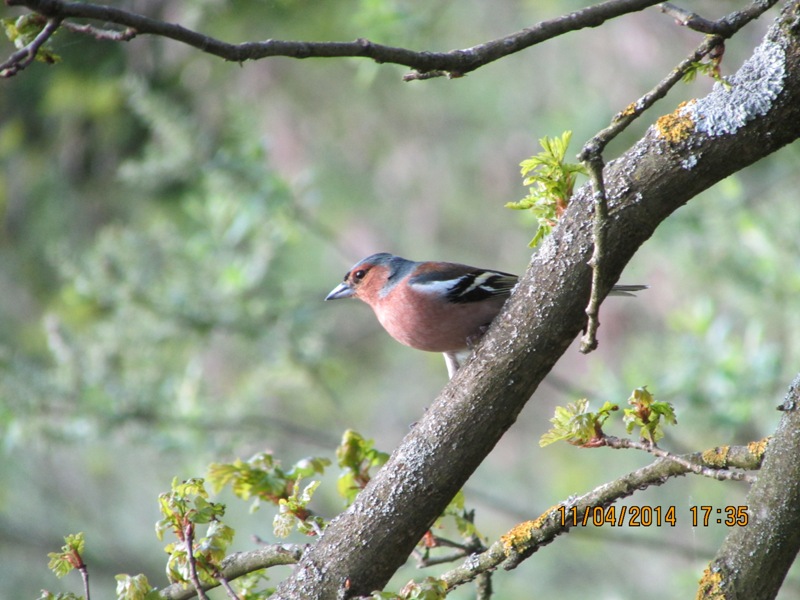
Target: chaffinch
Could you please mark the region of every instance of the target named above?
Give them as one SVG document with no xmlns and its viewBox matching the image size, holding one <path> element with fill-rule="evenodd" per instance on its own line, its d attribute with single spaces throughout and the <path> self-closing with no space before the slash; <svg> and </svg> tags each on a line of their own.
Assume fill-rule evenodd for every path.
<svg viewBox="0 0 800 600">
<path fill-rule="evenodd" d="M 378 253 L 365 258 L 354 265 L 342 282 L 327 295 L 325 300 L 353 297 L 360 299 L 369 305 L 386 331 L 400 343 L 420 350 L 443 353 L 451 379 L 464 358 L 485 332 L 492 321 L 500 311 L 519 278 L 513 274 L 448 262 L 416 262 L 386 253 Z M 629 295 L 648 286 L 615 286 L 611 294 Z"/>
</svg>

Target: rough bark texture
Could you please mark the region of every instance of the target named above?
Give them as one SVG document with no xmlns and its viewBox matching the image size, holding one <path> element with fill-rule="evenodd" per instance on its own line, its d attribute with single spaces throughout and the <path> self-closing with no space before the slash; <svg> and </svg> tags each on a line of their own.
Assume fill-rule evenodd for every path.
<svg viewBox="0 0 800 600">
<path fill-rule="evenodd" d="M 770 600 L 776 597 L 790 568 L 800 549 L 800 444 L 800 375 L 792 383 L 782 408 L 784 415 L 768 447 L 758 479 L 748 494 L 749 521 L 747 526 L 733 528 L 703 577 L 697 599 L 724 598 L 728 600 Z"/>
<path fill-rule="evenodd" d="M 334 520 L 316 545 L 309 547 L 292 576 L 279 586 L 276 597 L 301 599 L 347 597 L 382 588 L 397 568 L 401 566 L 422 535 L 511 425 L 536 388 L 583 327 L 590 282 L 589 258 L 592 252 L 591 194 L 589 189 L 580 190 L 558 227 L 535 255 L 512 298 L 479 347 L 475 357 L 462 368 L 402 442 L 389 461 L 349 509 Z M 637 249 L 674 210 L 717 182 L 800 137 L 800 46 L 798 42 L 798 0 L 788 3 L 763 43 L 732 80 L 733 92 L 717 87 L 710 95 L 663 118 L 628 153 L 604 169 L 610 207 L 608 254 L 604 259 L 604 292 L 608 291 Z"/>
</svg>

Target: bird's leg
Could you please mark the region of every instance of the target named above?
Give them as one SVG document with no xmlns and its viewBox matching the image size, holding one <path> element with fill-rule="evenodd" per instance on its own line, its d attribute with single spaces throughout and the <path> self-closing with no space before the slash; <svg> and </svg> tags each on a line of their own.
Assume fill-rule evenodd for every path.
<svg viewBox="0 0 800 600">
<path fill-rule="evenodd" d="M 456 353 L 445 352 L 443 354 L 446 364 L 448 372 L 449 379 L 452 379 L 456 372 L 460 367 L 460 362 L 456 354 Z"/>
<path fill-rule="evenodd" d="M 486 324 L 479 327 L 477 334 L 470 336 L 466 339 L 467 346 L 471 351 L 475 347 L 482 338 L 488 329 L 490 324 Z"/>
</svg>

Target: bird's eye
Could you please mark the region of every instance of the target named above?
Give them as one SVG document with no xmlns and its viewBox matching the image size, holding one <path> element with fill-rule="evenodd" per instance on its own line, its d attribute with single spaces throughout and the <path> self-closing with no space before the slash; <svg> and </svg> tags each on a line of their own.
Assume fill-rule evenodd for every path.
<svg viewBox="0 0 800 600">
<path fill-rule="evenodd" d="M 361 280 L 366 274 L 366 270 L 362 269 L 359 270 L 354 272 L 352 277 L 356 280 Z"/>
</svg>

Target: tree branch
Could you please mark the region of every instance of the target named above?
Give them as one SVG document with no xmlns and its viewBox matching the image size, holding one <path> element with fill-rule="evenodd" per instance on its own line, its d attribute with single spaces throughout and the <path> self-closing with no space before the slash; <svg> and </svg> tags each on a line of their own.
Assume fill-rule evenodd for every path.
<svg viewBox="0 0 800 600">
<path fill-rule="evenodd" d="M 71 32 L 89 35 L 98 40 L 113 41 L 128 41 L 132 39 L 136 36 L 136 30 L 130 28 L 120 31 L 100 29 L 87 24 L 81 25 L 63 21 L 62 26 Z"/>
<path fill-rule="evenodd" d="M 586 309 L 587 326 L 579 348 L 585 354 L 596 349 L 599 324 L 599 310 L 602 299 L 599 290 L 603 275 L 602 269 L 604 249 L 605 223 L 607 216 L 607 202 L 603 177 L 603 162 L 602 153 L 609 142 L 617 136 L 670 90 L 694 65 L 705 57 L 724 48 L 724 40 L 737 32 L 748 23 L 758 17 L 775 4 L 778 0 L 767 0 L 766 2 L 754 1 L 748 9 L 735 12 L 715 22 L 711 22 L 666 3 L 660 5 L 661 10 L 673 15 L 681 15 L 686 18 L 681 24 L 692 25 L 716 34 L 707 38 L 688 58 L 683 61 L 651 91 L 616 115 L 610 125 L 597 134 L 586 143 L 578 157 L 585 165 L 591 177 L 595 210 L 593 236 L 594 251 L 590 263 L 592 267 L 592 285 L 589 303 Z"/>
<path fill-rule="evenodd" d="M 800 374 L 792 382 L 781 410 L 785 411 L 778 427 L 766 450 L 763 466 L 756 482 L 751 488 L 747 498 L 748 512 L 748 523 L 746 527 L 737 527 L 731 530 L 714 559 L 704 572 L 697 598 L 746 598 L 750 600 L 772 600 L 778 594 L 787 572 L 800 551 L 800 463 L 797 459 L 800 454 Z"/>
<path fill-rule="evenodd" d="M 205 593 L 203 584 L 200 581 L 197 572 L 197 568 L 193 545 L 194 537 L 194 523 L 187 523 L 184 528 L 184 542 L 186 549 L 189 571 L 189 576 L 199 600 L 209 600 Z"/>
<path fill-rule="evenodd" d="M 470 557 L 461 565 L 445 573 L 441 577 L 450 589 L 469 582 L 484 572 L 489 572 L 501 566 L 507 570 L 515 568 L 525 559 L 574 526 L 571 515 L 576 514 L 579 522 L 587 512 L 597 507 L 607 507 L 620 500 L 648 487 L 661 485 L 671 478 L 684 475 L 693 471 L 687 465 L 701 466 L 708 469 L 720 468 L 713 458 L 715 451 L 708 451 L 679 456 L 680 461 L 662 457 L 649 465 L 601 486 L 584 495 L 554 506 L 536 519 L 519 524 L 494 543 L 484 552 Z M 760 445 L 730 447 L 727 466 L 743 469 L 759 469 L 763 455 Z"/>
<path fill-rule="evenodd" d="M 585 144 L 579 156 L 579 160 L 586 161 L 596 154 L 601 154 L 607 145 L 611 141 L 654 104 L 668 93 L 684 76 L 692 66 L 713 52 L 728 38 L 776 4 L 778 0 L 769 0 L 762 2 L 756 0 L 747 9 L 734 12 L 713 23 L 715 34 L 704 40 L 698 47 L 651 90 L 616 115 L 609 126 L 601 131 Z M 664 8 L 671 5 L 665 3 L 660 6 L 664 12 L 669 12 Z"/>
<path fill-rule="evenodd" d="M 760 1 L 753 1 L 747 8 L 740 11 L 736 11 L 716 21 L 711 21 L 691 12 L 666 2 L 658 6 L 664 13 L 674 17 L 679 24 L 699 32 L 711 35 L 717 35 L 723 38 L 729 38 L 739 30 L 743 25 L 759 16 L 777 2 L 772 0 Z"/>
<path fill-rule="evenodd" d="M 660 10 L 664 13 L 674 18 L 679 25 L 687 27 L 692 30 L 707 34 L 716 34 L 720 29 L 718 23 L 704 18 L 695 13 L 682 8 L 667 2 L 659 5 Z"/>
<path fill-rule="evenodd" d="M 604 436 L 600 445 L 615 449 L 636 449 L 644 451 L 663 459 L 675 461 L 690 472 L 717 480 L 727 480 L 744 481 L 754 484 L 755 478 L 740 471 L 732 471 L 722 467 L 730 466 L 725 458 L 725 464 L 720 464 L 720 461 L 713 461 L 710 466 L 705 465 L 707 457 L 705 452 L 702 457 L 704 462 L 701 462 L 668 452 L 654 445 L 629 439 L 610 436 Z M 729 447 L 715 448 L 713 455 L 726 457 L 730 449 Z"/>
<path fill-rule="evenodd" d="M 304 547 L 300 545 L 283 544 L 281 545 L 272 545 L 247 552 L 241 552 L 230 555 L 223 560 L 220 573 L 226 580 L 232 580 L 254 571 L 275 566 L 294 564 L 299 560 Z M 193 588 L 189 588 L 180 583 L 175 583 L 160 591 L 160 595 L 166 600 L 188 600 L 197 596 L 197 592 Z M 207 584 L 202 586 L 205 591 L 218 586 Z"/>
<path fill-rule="evenodd" d="M 602 266 L 604 261 L 606 228 L 608 216 L 608 210 L 606 193 L 603 176 L 604 162 L 600 153 L 593 153 L 584 160 L 591 181 L 594 210 L 593 221 L 593 252 L 588 264 L 592 267 L 592 282 L 589 302 L 586 308 L 587 322 L 586 331 L 581 341 L 580 349 L 581 353 L 589 353 L 597 348 L 597 331 L 599 327 L 599 309 L 601 301 L 600 291 L 603 274 Z"/>
<path fill-rule="evenodd" d="M 4 62 L 0 66 L 0 77 L 5 78 L 11 77 L 31 64 L 35 59 L 40 49 L 56 32 L 61 24 L 62 20 L 60 17 L 48 18 L 46 25 L 34 39 L 27 45 L 18 51 L 14 53 Z"/>
<path fill-rule="evenodd" d="M 8 6 L 22 6 L 48 17 L 62 19 L 85 19 L 115 24 L 145 34 L 159 35 L 191 46 L 229 61 L 240 62 L 278 56 L 300 58 L 365 57 L 380 63 L 392 63 L 406 66 L 423 75 L 407 77 L 406 79 L 423 79 L 438 75 L 460 76 L 499 59 L 568 32 L 602 25 L 605 21 L 658 4 L 657 0 L 611 0 L 553 19 L 545 21 L 507 36 L 468 48 L 444 52 L 415 51 L 383 45 L 364 39 L 347 42 L 313 42 L 274 40 L 236 44 L 227 43 L 176 24 L 168 23 L 117 8 L 95 4 L 57 0 L 4 0 Z M 123 39 L 133 37 L 129 32 Z"/>
</svg>

